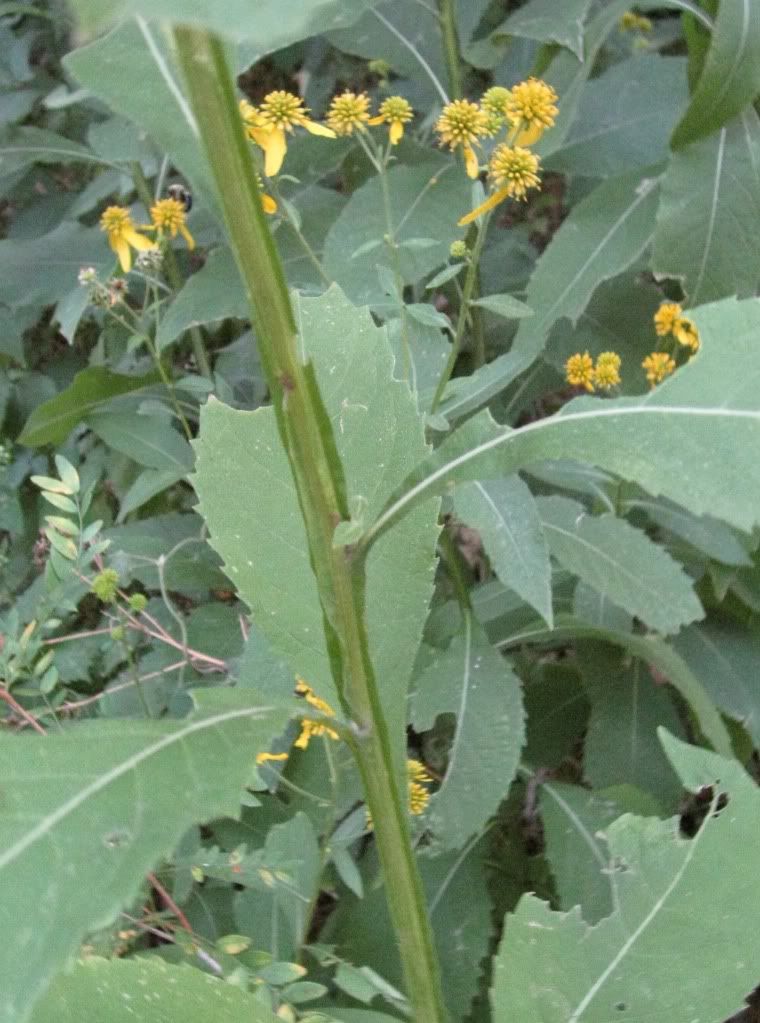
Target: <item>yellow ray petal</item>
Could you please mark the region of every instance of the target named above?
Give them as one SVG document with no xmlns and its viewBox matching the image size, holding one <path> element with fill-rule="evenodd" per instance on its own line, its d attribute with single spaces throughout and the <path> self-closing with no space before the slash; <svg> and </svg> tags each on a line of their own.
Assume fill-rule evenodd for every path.
<svg viewBox="0 0 760 1023">
<path fill-rule="evenodd" d="M 333 139 L 337 137 L 334 131 L 328 127 L 317 122 L 306 119 L 301 123 L 304 128 L 312 134 Z"/>
<path fill-rule="evenodd" d="M 458 222 L 458 226 L 464 226 L 470 223 L 483 214 L 494 208 L 507 198 L 509 192 L 508 188 L 502 188 L 494 193 L 480 205 L 469 213 L 462 217 Z"/>
<path fill-rule="evenodd" d="M 265 213 L 272 215 L 276 213 L 278 208 L 277 203 L 274 198 L 266 194 L 261 194 L 261 204 Z"/>
<path fill-rule="evenodd" d="M 183 223 L 179 228 L 179 230 L 186 242 L 189 250 L 193 250 L 195 247 L 195 243 L 194 239 L 186 226 Z"/>
<path fill-rule="evenodd" d="M 479 162 L 476 154 L 471 146 L 465 145 L 463 148 L 464 152 L 466 172 L 470 178 L 475 179 L 479 176 Z"/>
<path fill-rule="evenodd" d="M 390 124 L 389 135 L 390 141 L 392 145 L 396 145 L 401 139 L 404 133 L 404 124 L 399 121 L 395 121 Z"/>
<path fill-rule="evenodd" d="M 287 148 L 287 144 L 285 134 L 283 130 L 275 128 L 267 135 L 264 146 L 265 156 L 265 172 L 266 176 L 271 177 L 277 174 L 282 166 Z"/>
<path fill-rule="evenodd" d="M 130 272 L 132 260 L 130 247 L 125 239 L 121 236 L 111 242 L 111 246 L 116 254 L 123 272 L 126 273 Z"/>
</svg>

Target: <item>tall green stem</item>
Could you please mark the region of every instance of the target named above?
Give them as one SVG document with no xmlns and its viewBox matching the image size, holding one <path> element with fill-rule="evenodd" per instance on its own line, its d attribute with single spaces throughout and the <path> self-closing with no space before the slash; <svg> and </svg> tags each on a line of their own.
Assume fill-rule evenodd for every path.
<svg viewBox="0 0 760 1023">
<path fill-rule="evenodd" d="M 444 47 L 444 55 L 448 73 L 449 87 L 452 99 L 460 99 L 463 94 L 463 88 L 460 53 L 456 20 L 455 0 L 439 0 L 439 8 Z"/>
<path fill-rule="evenodd" d="M 364 616 L 365 565 L 362 553 L 331 545 L 336 525 L 348 517 L 342 472 L 329 419 L 322 404 L 311 367 L 299 354 L 293 313 L 279 257 L 265 221 L 250 152 L 240 122 L 232 82 L 220 40 L 203 30 L 176 28 L 175 43 L 233 247 L 250 302 L 263 367 L 266 374 L 281 438 L 296 486 L 324 616 L 326 632 L 342 703 L 352 720 L 357 742 L 353 744 L 373 820 L 390 912 L 397 935 L 409 1000 L 417 1023 L 445 1023 L 446 1015 L 440 985 L 440 973 L 408 826 L 406 796 L 394 766 L 390 740 L 369 655 Z"/>
</svg>

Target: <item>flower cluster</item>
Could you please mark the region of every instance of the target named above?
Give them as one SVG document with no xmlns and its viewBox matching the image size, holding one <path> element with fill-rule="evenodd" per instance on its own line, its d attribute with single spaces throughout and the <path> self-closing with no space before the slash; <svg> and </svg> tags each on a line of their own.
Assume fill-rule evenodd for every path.
<svg viewBox="0 0 760 1023">
<path fill-rule="evenodd" d="M 338 740 L 340 735 L 326 724 L 307 718 L 303 718 L 301 724 L 301 732 L 294 744 L 296 748 L 307 749 L 311 737 L 325 735 L 332 740 Z M 328 703 L 317 696 L 309 685 L 302 679 L 298 678 L 295 689 L 296 694 L 304 698 L 308 704 L 320 714 L 326 717 L 336 717 L 333 709 Z"/>
<path fill-rule="evenodd" d="M 642 363 L 642 367 L 645 369 L 647 381 L 653 387 L 659 383 L 666 377 L 673 373 L 676 367 L 676 364 L 672 357 L 666 352 L 654 352 L 645 358 Z"/>
<path fill-rule="evenodd" d="M 412 757 L 407 760 L 408 808 L 411 815 L 418 816 L 424 813 L 430 801 L 430 792 L 428 787 L 434 780 L 422 762 Z M 373 829 L 373 819 L 368 809 L 366 815 L 366 825 L 369 831 Z"/>
<path fill-rule="evenodd" d="M 525 201 L 529 190 L 540 188 L 540 158 L 528 148 L 538 141 L 546 129 L 553 125 L 558 112 L 556 94 L 552 87 L 534 77 L 508 89 L 496 85 L 485 92 L 478 104 L 466 99 L 456 100 L 445 105 L 435 127 L 441 143 L 451 150 L 461 150 L 468 176 L 474 179 L 480 174 L 480 163 L 477 151 L 482 145 L 482 140 L 496 137 L 503 129 L 506 133 L 505 140 L 493 147 L 488 164 L 488 175 L 494 190 L 487 200 L 459 220 L 461 226 L 467 225 L 508 198 Z"/>
<path fill-rule="evenodd" d="M 175 197 L 158 199 L 150 208 L 151 224 L 135 226 L 129 209 L 116 205 L 108 206 L 100 217 L 100 229 L 106 233 L 109 245 L 117 256 L 123 273 L 128 273 L 132 267 L 132 248 L 145 257 L 150 253 L 150 258 L 143 260 L 143 268 L 151 269 L 160 264 L 160 246 L 167 237 L 172 239 L 181 234 L 190 250 L 195 247 L 195 242 L 186 225 L 187 206 Z M 149 238 L 143 232 L 155 232 L 156 240 Z"/>
<path fill-rule="evenodd" d="M 684 315 L 682 307 L 676 302 L 666 301 L 661 303 L 653 318 L 656 335 L 662 338 L 674 338 L 678 345 L 688 350 L 690 357 L 700 349 L 700 341 L 698 329 L 692 320 Z M 645 371 L 647 380 L 653 388 L 676 370 L 676 361 L 672 354 L 666 351 L 654 351 L 643 360 L 642 367 Z"/>
<path fill-rule="evenodd" d="M 589 392 L 593 392 L 597 390 L 609 390 L 620 384 L 620 372 L 621 358 L 616 352 L 601 352 L 595 362 L 586 350 L 583 354 L 577 353 L 568 358 L 565 364 L 566 379 L 571 385 L 582 387 Z"/>
</svg>

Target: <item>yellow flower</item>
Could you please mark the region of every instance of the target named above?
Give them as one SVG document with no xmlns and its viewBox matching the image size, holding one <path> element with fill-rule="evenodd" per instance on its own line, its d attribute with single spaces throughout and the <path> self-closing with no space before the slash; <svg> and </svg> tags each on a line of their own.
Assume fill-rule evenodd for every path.
<svg viewBox="0 0 760 1023">
<path fill-rule="evenodd" d="M 479 162 L 472 145 L 481 137 L 488 134 L 488 115 L 476 104 L 467 100 L 455 100 L 444 107 L 435 128 L 440 137 L 442 145 L 447 145 L 452 151 L 460 145 L 464 154 L 466 170 L 469 177 L 477 179 L 479 172 Z"/>
<path fill-rule="evenodd" d="M 309 109 L 305 107 L 302 99 L 294 94 L 284 90 L 277 90 L 267 94 L 258 109 L 243 99 L 239 105 L 248 136 L 265 152 L 265 175 L 270 177 L 278 173 L 282 166 L 287 148 L 286 133 L 292 133 L 295 127 L 303 127 L 312 134 L 334 139 L 335 133 L 329 128 L 308 118 Z"/>
<path fill-rule="evenodd" d="M 656 332 L 658 336 L 665 336 L 674 331 L 674 327 L 683 314 L 683 310 L 679 304 L 674 302 L 662 302 L 654 316 L 654 323 Z"/>
<path fill-rule="evenodd" d="M 558 112 L 556 104 L 557 95 L 554 89 L 541 80 L 532 77 L 513 87 L 506 105 L 506 116 L 512 128 L 509 135 L 509 142 L 514 145 L 533 145 L 541 136 L 545 130 L 553 125 Z"/>
<path fill-rule="evenodd" d="M 347 136 L 353 134 L 354 129 L 363 130 L 364 126 L 370 121 L 369 98 L 367 94 L 363 92 L 358 94 L 350 91 L 345 92 L 333 98 L 327 116 L 327 123 L 337 136 Z"/>
<path fill-rule="evenodd" d="M 621 361 L 620 356 L 614 352 L 602 352 L 597 358 L 593 374 L 593 383 L 599 388 L 603 390 L 608 390 L 615 386 L 619 385 L 621 380 L 619 372 Z"/>
<path fill-rule="evenodd" d="M 503 143 L 494 148 L 489 165 L 489 175 L 496 189 L 486 201 L 458 221 L 459 227 L 468 224 L 484 213 L 492 209 L 509 197 L 524 201 L 528 189 L 541 187 L 539 174 L 540 164 L 539 157 L 524 148 L 518 147 L 513 148 Z"/>
<path fill-rule="evenodd" d="M 650 19 L 633 11 L 628 11 L 623 14 L 620 20 L 619 25 L 621 31 L 633 31 L 650 32 L 652 29 L 652 23 Z"/>
<path fill-rule="evenodd" d="M 182 202 L 173 198 L 163 198 L 154 203 L 150 211 L 152 226 L 161 238 L 165 231 L 174 239 L 179 231 L 184 238 L 190 250 L 194 249 L 195 241 L 186 226 L 186 209 Z"/>
<path fill-rule="evenodd" d="M 409 758 L 407 762 L 408 794 L 408 804 L 409 812 L 413 815 L 421 815 L 427 807 L 431 797 L 427 786 L 434 780 L 420 760 Z M 370 811 L 366 810 L 366 823 L 369 830 L 373 830 L 373 823 Z"/>
<path fill-rule="evenodd" d="M 680 344 L 690 348 L 694 353 L 700 348 L 700 341 L 698 329 L 691 319 L 687 317 L 680 317 L 673 327 L 673 333 Z"/>
<path fill-rule="evenodd" d="M 488 135 L 495 135 L 504 123 L 507 115 L 507 104 L 510 98 L 510 93 L 508 89 L 502 86 L 493 86 L 486 91 L 481 98 L 481 108 L 486 113 L 488 120 Z"/>
<path fill-rule="evenodd" d="M 396 145 L 403 137 L 405 124 L 413 119 L 413 109 L 407 100 L 400 96 L 392 96 L 385 99 L 380 106 L 378 115 L 370 119 L 368 123 L 374 125 L 385 123 L 389 124 L 389 139 L 392 145 Z"/>
<path fill-rule="evenodd" d="M 294 745 L 300 749 L 307 749 L 311 737 L 324 735 L 335 740 L 339 739 L 339 734 L 325 724 L 304 717 L 301 723 L 301 732 Z M 327 702 L 316 696 L 312 688 L 303 680 L 298 677 L 295 689 L 296 694 L 305 698 L 306 702 L 323 716 L 334 717 L 336 713 Z"/>
<path fill-rule="evenodd" d="M 100 218 L 100 228 L 107 234 L 108 244 L 118 257 L 122 270 L 126 273 L 131 269 L 132 261 L 131 248 L 141 251 L 153 250 L 157 249 L 156 243 L 138 232 L 127 209 L 116 205 L 107 207 Z"/>
<path fill-rule="evenodd" d="M 594 367 L 593 360 L 587 351 L 582 354 L 577 353 L 568 358 L 565 364 L 566 381 L 574 386 L 581 386 L 590 392 L 594 392 Z"/>
<path fill-rule="evenodd" d="M 675 371 L 676 365 L 671 356 L 664 352 L 654 352 L 648 356 L 643 360 L 642 365 L 646 372 L 646 378 L 652 387 L 659 383 L 666 377 Z"/>
</svg>

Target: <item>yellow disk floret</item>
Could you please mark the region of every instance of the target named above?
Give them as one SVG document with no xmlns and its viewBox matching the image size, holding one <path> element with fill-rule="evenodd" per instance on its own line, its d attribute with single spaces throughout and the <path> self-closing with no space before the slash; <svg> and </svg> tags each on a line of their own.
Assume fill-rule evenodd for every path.
<svg viewBox="0 0 760 1023">
<path fill-rule="evenodd" d="M 621 360 L 620 356 L 614 352 L 601 352 L 597 358 L 593 376 L 593 382 L 596 387 L 602 390 L 608 390 L 620 384 L 621 380 L 619 370 L 620 370 Z"/>
<path fill-rule="evenodd" d="M 385 99 L 380 106 L 377 116 L 369 120 L 369 125 L 375 125 L 387 123 L 389 127 L 389 139 L 392 145 L 396 145 L 403 137 L 405 125 L 413 119 L 413 109 L 408 101 L 400 96 L 392 96 Z"/>
<path fill-rule="evenodd" d="M 568 358 L 565 364 L 566 380 L 570 385 L 583 387 L 590 392 L 594 392 L 594 362 L 587 350 L 583 354 L 577 353 Z"/>
<path fill-rule="evenodd" d="M 158 233 L 159 237 L 167 234 L 172 238 L 176 237 L 177 233 L 181 233 L 187 244 L 189 249 L 194 249 L 195 241 L 186 226 L 186 208 L 182 202 L 173 198 L 164 198 L 155 202 L 150 211 L 152 226 Z"/>
<path fill-rule="evenodd" d="M 480 138 L 488 134 L 488 116 L 478 105 L 468 100 L 455 100 L 444 107 L 435 127 L 442 145 L 447 145 L 452 151 L 458 147 L 462 148 L 464 154 L 467 173 L 472 178 L 477 178 L 479 171 L 478 159 L 473 148 Z"/>
<path fill-rule="evenodd" d="M 327 116 L 327 123 L 337 136 L 349 136 L 356 130 L 362 130 L 370 120 L 370 100 L 366 93 L 356 93 L 347 91 L 333 98 Z"/>
<path fill-rule="evenodd" d="M 676 367 L 675 362 L 671 356 L 664 352 L 654 352 L 648 356 L 643 360 L 642 365 L 646 372 L 646 378 L 652 387 L 659 383 L 669 375 L 673 373 Z"/>
<path fill-rule="evenodd" d="M 683 310 L 679 304 L 674 302 L 663 302 L 654 315 L 654 323 L 656 332 L 658 336 L 666 336 L 673 332 L 674 327 L 683 314 Z"/>
</svg>

